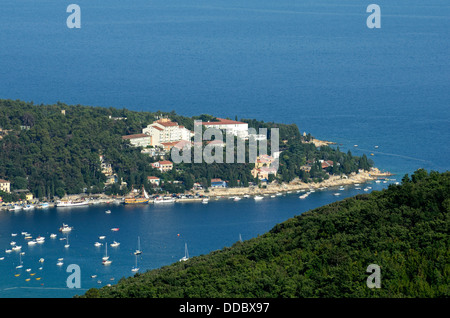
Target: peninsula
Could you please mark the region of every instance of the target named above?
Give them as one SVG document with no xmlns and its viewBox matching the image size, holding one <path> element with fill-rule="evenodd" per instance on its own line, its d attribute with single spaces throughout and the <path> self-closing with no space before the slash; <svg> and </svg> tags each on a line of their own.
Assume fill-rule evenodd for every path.
<svg viewBox="0 0 450 318">
<path fill-rule="evenodd" d="M 372 160 L 364 154 L 360 157 L 342 151 L 331 142 L 319 141 L 306 132 L 302 135 L 296 125 L 261 121 L 254 119 L 220 118 L 205 114 L 189 117 L 179 115 L 174 112 L 139 112 L 123 109 L 62 104 L 43 105 L 11 100 L 0 100 L 0 193 L 3 203 L 22 201 L 26 203 L 54 202 L 70 196 L 85 197 L 94 195 L 112 199 L 137 196 L 143 189 L 151 196 L 170 196 L 176 194 L 210 196 L 253 194 L 268 194 L 277 192 L 312 189 L 364 182 L 386 176 L 375 168 Z M 233 148 L 241 140 L 245 146 L 245 162 L 175 163 L 171 157 L 172 149 L 194 152 L 194 124 L 197 119 L 203 123 L 203 129 L 214 128 L 230 135 L 234 142 Z M 201 148 L 213 147 L 213 152 L 228 150 L 229 145 L 217 139 L 202 141 Z M 255 140 L 260 144 L 267 144 L 267 154 L 261 154 L 250 161 L 249 146 Z M 272 140 L 272 129 L 277 129 L 279 140 Z M 279 142 L 279 149 L 274 150 L 275 141 Z M 251 134 L 251 130 L 258 132 Z"/>
</svg>

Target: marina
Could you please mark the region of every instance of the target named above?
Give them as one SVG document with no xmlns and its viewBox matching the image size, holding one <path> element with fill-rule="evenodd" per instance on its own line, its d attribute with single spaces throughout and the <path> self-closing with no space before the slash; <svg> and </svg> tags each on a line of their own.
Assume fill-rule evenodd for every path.
<svg viewBox="0 0 450 318">
<path fill-rule="evenodd" d="M 337 187 L 311 191 L 305 199 L 299 199 L 300 190 L 260 196 L 260 201 L 251 195 L 235 197 L 217 197 L 205 204 L 200 199 L 190 205 L 185 203 L 130 205 L 110 203 L 88 205 L 84 208 L 54 207 L 15 212 L 4 210 L 0 212 L 0 272 L 2 276 L 0 283 L 0 293 L 5 297 L 71 297 L 93 287 L 99 287 L 113 283 L 119 279 L 181 261 L 188 261 L 193 257 L 230 246 L 241 240 L 247 240 L 267 232 L 277 224 L 311 209 L 358 194 L 368 193 L 359 187 L 347 186 L 342 191 Z M 71 264 L 79 265 L 82 272 L 80 290 L 66 288 L 67 275 L 66 268 Z M 387 184 L 371 182 L 365 185 L 367 190 L 379 190 L 396 181 L 390 179 Z M 339 192 L 339 197 L 333 196 Z"/>
</svg>

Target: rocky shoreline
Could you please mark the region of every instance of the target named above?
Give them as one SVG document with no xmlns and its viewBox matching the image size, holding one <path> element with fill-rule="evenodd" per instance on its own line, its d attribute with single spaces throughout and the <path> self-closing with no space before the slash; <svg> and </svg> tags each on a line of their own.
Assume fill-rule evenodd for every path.
<svg viewBox="0 0 450 318">
<path fill-rule="evenodd" d="M 252 186 L 254 187 L 218 188 L 211 188 L 207 191 L 203 190 L 195 192 L 199 194 L 212 197 L 229 196 L 258 195 L 269 195 L 284 192 L 325 188 L 336 187 L 348 185 L 361 184 L 381 178 L 385 178 L 393 175 L 388 172 L 381 172 L 378 168 L 373 168 L 370 172 L 366 171 L 361 171 L 358 173 L 353 173 L 348 176 L 330 176 L 330 178 L 321 182 L 315 183 L 304 183 L 297 178 L 289 183 L 284 183 L 280 184 L 276 183 L 267 185 L 262 187 Z"/>
</svg>

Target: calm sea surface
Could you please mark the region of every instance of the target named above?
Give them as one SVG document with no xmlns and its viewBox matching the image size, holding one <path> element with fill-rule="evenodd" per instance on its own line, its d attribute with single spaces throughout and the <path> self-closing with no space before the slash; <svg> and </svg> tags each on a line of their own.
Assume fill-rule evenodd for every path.
<svg viewBox="0 0 450 318">
<path fill-rule="evenodd" d="M 449 170 L 450 61 L 449 54 L 450 6 L 448 1 L 376 1 L 381 8 L 382 29 L 368 29 L 366 25 L 368 2 L 319 0 L 295 1 L 282 0 L 210 1 L 108 1 L 78 0 L 82 14 L 82 28 L 77 30 L 66 28 L 68 2 L 51 0 L 4 0 L 0 12 L 0 97 L 44 103 L 64 102 L 70 104 L 122 107 L 140 111 L 172 110 L 187 116 L 205 113 L 216 115 L 297 124 L 301 131 L 311 132 L 316 138 L 336 141 L 342 150 L 358 155 L 371 153 L 377 167 L 396 173 L 398 178 L 419 168 L 442 171 Z M 18 253 L 13 252 L 0 261 L 0 297 L 69 297 L 78 292 L 65 288 L 67 264 L 79 264 L 82 271 L 82 289 L 112 283 L 123 276 L 131 275 L 138 234 L 144 251 L 139 262 L 142 270 L 169 264 L 184 256 L 184 242 L 188 243 L 190 255 L 199 255 L 234 244 L 241 235 L 244 240 L 265 232 L 278 223 L 309 209 L 355 194 L 357 190 L 346 190 L 341 197 L 332 196 L 332 192 L 316 193 L 303 201 L 294 195 L 255 202 L 251 200 L 212 202 L 208 205 L 194 204 L 139 208 L 111 207 L 112 214 L 103 213 L 108 207 L 11 213 L 0 212 L 0 258 L 12 240 L 20 241 L 25 252 L 23 273 L 15 278 Z M 95 248 L 93 244 L 102 233 L 110 244 L 115 238 L 122 245 L 107 250 L 114 262 L 107 269 L 100 264 L 105 247 Z M 49 233 L 56 232 L 63 221 L 74 227 L 68 250 L 64 249 L 64 241 L 49 239 Z M 21 230 L 46 237 L 45 244 L 28 247 L 20 234 Z M 43 269 L 39 272 L 37 259 L 45 257 Z M 64 266 L 56 267 L 56 259 L 64 257 Z M 111 232 L 110 227 L 119 227 L 121 231 Z"/>
<path fill-rule="evenodd" d="M 73 208 L 55 208 L 44 210 L 9 212 L 0 212 L 0 257 L 5 257 L 0 262 L 0 297 L 68 297 L 83 293 L 86 289 L 116 283 L 120 278 L 134 275 L 132 268 L 136 263 L 134 252 L 137 248 L 139 236 L 142 253 L 137 260 L 141 272 L 176 262 L 185 255 L 185 243 L 187 244 L 190 257 L 203 254 L 232 245 L 240 239 L 246 240 L 265 233 L 275 225 L 308 210 L 338 200 L 334 193 L 341 193 L 339 199 L 365 192 L 350 185 L 343 190 L 334 189 L 312 193 L 307 199 L 299 199 L 298 192 L 274 197 L 266 197 L 260 201 L 256 201 L 252 198 L 244 198 L 236 202 L 230 199 L 212 200 L 208 204 L 194 203 L 152 204 L 138 207 L 105 205 Z M 81 289 L 71 289 L 67 288 L 67 279 L 71 273 L 66 271 L 69 264 L 77 264 L 81 271 Z M 41 236 L 45 237 L 45 243 L 29 246 L 22 232 L 26 232 L 34 238 Z M 107 253 L 112 261 L 110 266 L 102 266 L 102 258 L 106 252 L 105 245 L 95 247 L 95 241 L 108 245 Z M 15 242 L 25 254 L 19 257 L 19 251 L 5 252 L 6 249 L 11 249 L 11 242 Z M 63 222 L 74 228 L 67 235 L 58 231 Z M 387 185 L 382 183 L 369 185 L 375 190 L 383 188 Z M 63 258 L 63 266 L 56 266 L 59 258 Z M 109 246 L 115 241 L 121 244 L 117 247 Z M 15 269 L 22 260 L 23 268 Z M 57 234 L 56 239 L 49 238 L 52 233 Z M 67 237 L 70 246 L 66 249 Z M 44 262 L 40 263 L 39 258 L 44 258 Z M 106 236 L 102 241 L 98 236 Z M 113 232 L 111 228 L 120 228 Z M 110 215 L 104 212 L 109 209 Z"/>
</svg>

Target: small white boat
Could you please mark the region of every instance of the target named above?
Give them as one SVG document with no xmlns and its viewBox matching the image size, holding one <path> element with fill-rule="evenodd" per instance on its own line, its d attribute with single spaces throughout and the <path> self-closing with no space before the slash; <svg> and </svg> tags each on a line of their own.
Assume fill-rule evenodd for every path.
<svg viewBox="0 0 450 318">
<path fill-rule="evenodd" d="M 362 190 L 366 191 L 369 191 L 369 188 L 365 188 Z"/>
<path fill-rule="evenodd" d="M 17 246 L 17 245 L 13 247 L 12 246 L 12 250 L 17 251 L 21 250 L 22 246 Z"/>
<path fill-rule="evenodd" d="M 38 243 L 34 240 L 30 241 L 28 241 L 28 245 L 31 246 L 36 244 Z"/>
<path fill-rule="evenodd" d="M 114 242 L 109 245 L 112 247 L 117 247 L 121 244 L 119 242 L 113 241 Z"/>
<path fill-rule="evenodd" d="M 57 237 L 57 234 L 52 233 L 50 236 L 50 238 L 54 239 L 55 238 Z"/>
<path fill-rule="evenodd" d="M 335 196 L 340 196 L 340 193 L 334 193 Z"/>
<path fill-rule="evenodd" d="M 187 245 L 187 243 L 185 243 L 185 256 L 183 257 L 179 260 L 180 262 L 183 261 L 187 261 L 189 259 L 189 255 Z"/>
<path fill-rule="evenodd" d="M 44 261 L 44 258 L 40 258 L 39 261 L 41 263 L 45 262 Z"/>
<path fill-rule="evenodd" d="M 135 257 L 135 266 L 130 270 L 133 272 L 137 272 L 139 271 L 139 267 L 137 267 L 137 254 Z"/>
<path fill-rule="evenodd" d="M 254 199 L 256 201 L 262 200 L 264 197 L 262 196 L 255 196 Z"/>
<path fill-rule="evenodd" d="M 98 247 L 102 246 L 102 243 L 98 242 L 94 242 L 96 243 L 94 244 L 97 248 Z"/>
<path fill-rule="evenodd" d="M 60 227 L 59 231 L 62 232 L 69 232 L 74 228 L 67 226 L 69 225 L 62 223 L 64 224 Z"/>
<path fill-rule="evenodd" d="M 0 257 L 0 260 L 4 260 L 5 257 Z"/>
<path fill-rule="evenodd" d="M 45 202 L 43 203 L 41 203 L 38 207 L 38 208 L 43 209 L 49 208 L 49 203 Z"/>
<path fill-rule="evenodd" d="M 45 242 L 45 237 L 39 236 L 36 238 L 36 242 L 40 244 L 41 244 Z"/>
<path fill-rule="evenodd" d="M 21 258 L 21 254 L 19 254 L 19 265 L 15 267 L 18 269 L 23 268 L 23 263 Z"/>
<path fill-rule="evenodd" d="M 14 212 L 22 210 L 22 207 L 18 205 L 14 205 L 12 206 L 11 206 L 7 209 L 10 211 L 14 211 Z"/>
<path fill-rule="evenodd" d="M 301 199 L 304 199 L 308 197 L 309 196 L 309 192 L 304 194 L 298 197 Z"/>
<path fill-rule="evenodd" d="M 101 240 L 105 239 L 105 236 L 99 236 L 98 238 Z"/>
<path fill-rule="evenodd" d="M 175 199 L 171 197 L 159 197 L 153 200 L 155 201 L 152 201 L 156 204 L 167 203 L 174 203 L 175 201 Z"/>
<path fill-rule="evenodd" d="M 251 196 L 247 194 L 246 193 L 243 197 L 245 198 L 249 198 Z"/>
<path fill-rule="evenodd" d="M 240 197 L 236 197 L 232 200 L 237 201 L 241 200 L 241 198 Z"/>
<path fill-rule="evenodd" d="M 115 231 L 115 232 L 119 231 L 119 228 L 111 228 L 111 231 Z"/>
<path fill-rule="evenodd" d="M 107 214 L 111 214 L 111 210 L 106 210 L 105 213 Z"/>
<path fill-rule="evenodd" d="M 8 254 L 12 252 L 12 250 L 11 249 L 7 249 L 6 248 L 5 253 L 9 253 Z"/>
<path fill-rule="evenodd" d="M 138 235 L 138 247 L 136 251 L 134 253 L 135 255 L 139 255 L 142 254 L 142 253 L 140 245 L 140 238 Z"/>
<path fill-rule="evenodd" d="M 17 242 L 14 241 L 10 242 L 11 247 L 12 246 L 15 246 L 17 244 L 15 243 Z"/>
<path fill-rule="evenodd" d="M 102 257 L 102 265 L 103 265 L 107 266 L 111 264 L 111 262 L 113 261 L 109 260 L 109 256 L 107 254 L 107 244 L 105 244 L 105 255 L 106 256 Z"/>
<path fill-rule="evenodd" d="M 204 204 L 208 204 L 209 200 L 210 199 L 203 199 L 202 202 Z"/>
<path fill-rule="evenodd" d="M 62 266 L 63 264 L 63 262 L 61 261 L 59 261 L 55 264 L 58 266 Z"/>
<path fill-rule="evenodd" d="M 33 205 L 28 204 L 28 205 L 23 206 L 23 208 L 21 208 L 25 211 L 32 210 L 36 207 Z"/>
<path fill-rule="evenodd" d="M 12 238 L 13 237 L 17 236 L 17 233 L 11 233 Z"/>
</svg>

